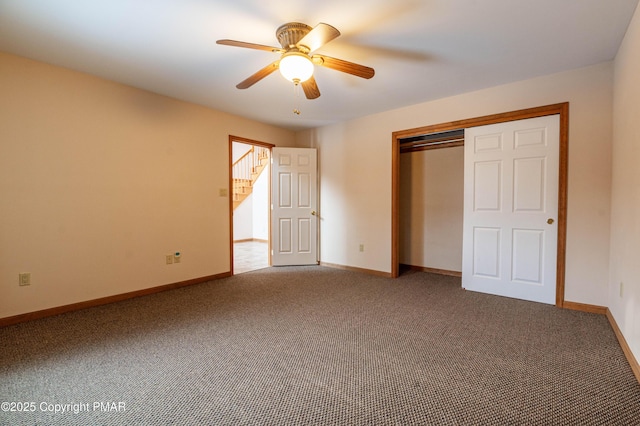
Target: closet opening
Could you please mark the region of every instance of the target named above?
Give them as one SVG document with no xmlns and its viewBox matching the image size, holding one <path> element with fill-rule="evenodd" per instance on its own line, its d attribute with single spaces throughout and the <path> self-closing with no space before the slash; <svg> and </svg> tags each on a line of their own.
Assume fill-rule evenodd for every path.
<svg viewBox="0 0 640 426">
<path fill-rule="evenodd" d="M 564 307 L 565 303 L 564 299 L 566 256 L 567 211 L 567 180 L 569 128 L 569 102 L 560 103 L 458 120 L 392 132 L 391 139 L 391 163 L 392 179 L 391 204 L 392 208 L 391 233 L 391 277 L 395 278 L 399 276 L 400 258 L 400 210 L 401 170 L 400 163 L 401 157 L 400 140 L 406 140 L 418 136 L 501 123 L 551 115 L 559 115 L 560 124 L 559 137 L 559 177 L 557 223 L 556 299 L 556 306 Z"/>
<path fill-rule="evenodd" d="M 464 129 L 455 129 L 450 131 L 422 134 L 398 139 L 400 155 L 399 260 L 400 273 L 410 270 L 415 270 L 461 277 L 462 266 L 464 177 Z"/>
</svg>

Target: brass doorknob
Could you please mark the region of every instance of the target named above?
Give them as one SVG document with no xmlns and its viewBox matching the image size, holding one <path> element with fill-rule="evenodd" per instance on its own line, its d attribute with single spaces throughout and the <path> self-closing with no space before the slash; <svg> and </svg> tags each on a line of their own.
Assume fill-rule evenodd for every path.
<svg viewBox="0 0 640 426">
<path fill-rule="evenodd" d="M 547 220 L 548 225 L 549 224 L 553 224 L 554 223 L 554 219 L 550 218 Z"/>
<path fill-rule="evenodd" d="M 314 209 L 312 212 L 311 210 L 311 215 L 312 215 L 316 216 L 316 212 Z"/>
</svg>

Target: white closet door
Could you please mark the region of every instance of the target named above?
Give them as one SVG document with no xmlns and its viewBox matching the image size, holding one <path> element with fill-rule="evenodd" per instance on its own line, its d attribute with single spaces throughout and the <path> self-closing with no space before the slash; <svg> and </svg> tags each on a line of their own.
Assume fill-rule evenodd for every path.
<svg viewBox="0 0 640 426">
<path fill-rule="evenodd" d="M 555 115 L 465 129 L 463 264 L 462 286 L 469 290 L 551 304 L 555 304 L 556 286 L 558 194 L 559 172 L 559 115 Z"/>
</svg>

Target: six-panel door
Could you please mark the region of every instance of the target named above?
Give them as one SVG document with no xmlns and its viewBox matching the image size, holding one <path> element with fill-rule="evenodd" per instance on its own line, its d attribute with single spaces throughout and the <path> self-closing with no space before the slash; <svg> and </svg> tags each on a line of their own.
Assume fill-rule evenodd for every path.
<svg viewBox="0 0 640 426">
<path fill-rule="evenodd" d="M 556 288 L 558 186 L 559 161 L 559 115 L 548 116 L 465 129 L 463 264 L 463 287 L 469 290 L 551 304 L 555 304 Z"/>
<path fill-rule="evenodd" d="M 273 266 L 294 265 L 306 265 L 317 264 L 317 220 L 318 216 L 316 211 L 317 187 L 317 154 L 315 149 L 301 148 L 273 148 L 272 153 L 273 162 L 272 167 L 272 262 Z"/>
</svg>

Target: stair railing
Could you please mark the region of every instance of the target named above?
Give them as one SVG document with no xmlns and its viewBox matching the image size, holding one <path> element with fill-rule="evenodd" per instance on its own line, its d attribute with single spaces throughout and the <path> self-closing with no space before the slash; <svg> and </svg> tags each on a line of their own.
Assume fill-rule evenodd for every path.
<svg viewBox="0 0 640 426">
<path fill-rule="evenodd" d="M 252 179 L 252 174 L 257 172 L 262 160 L 268 158 L 268 149 L 263 147 L 258 147 L 252 146 L 249 150 L 233 163 L 232 168 L 234 179 L 244 179 L 248 180 Z"/>
<path fill-rule="evenodd" d="M 257 146 L 251 146 L 251 148 L 237 160 L 232 164 L 233 192 L 233 197 L 234 201 L 239 201 L 240 197 L 236 192 L 237 187 L 244 186 L 251 187 L 257 178 L 262 169 L 261 168 L 263 159 L 268 159 L 268 148 Z"/>
</svg>

